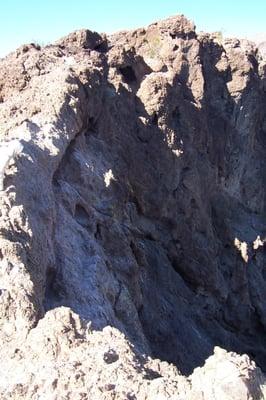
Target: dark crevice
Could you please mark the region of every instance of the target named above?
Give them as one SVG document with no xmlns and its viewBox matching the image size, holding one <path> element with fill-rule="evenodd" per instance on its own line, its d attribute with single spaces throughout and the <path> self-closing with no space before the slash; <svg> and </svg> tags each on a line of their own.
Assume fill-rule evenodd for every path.
<svg viewBox="0 0 266 400">
<path fill-rule="evenodd" d="M 119 287 L 118 292 L 116 295 L 113 308 L 114 308 L 115 314 L 117 311 L 117 303 L 121 294 L 122 288 L 122 284 L 120 280 L 118 280 Z"/>
<path fill-rule="evenodd" d="M 130 66 L 126 66 L 124 67 L 119 67 L 119 71 L 122 75 L 124 80 L 127 84 L 131 84 L 137 81 L 136 75 L 133 68 Z"/>
<path fill-rule="evenodd" d="M 146 233 L 144 233 L 143 238 L 146 240 L 152 241 L 156 241 L 156 238 L 151 234 L 153 233 L 148 232 Z"/>
<path fill-rule="evenodd" d="M 98 241 L 102 240 L 101 227 L 99 223 L 97 223 L 96 226 L 96 231 L 94 235 L 96 240 Z"/>
<path fill-rule="evenodd" d="M 109 49 L 108 50 L 108 45 L 106 41 L 103 42 L 99 44 L 94 47 L 94 50 L 101 53 L 106 53 Z"/>
<path fill-rule="evenodd" d="M 144 213 L 143 209 L 140 202 L 136 196 L 132 194 L 131 193 L 129 200 L 129 202 L 134 204 L 136 208 L 137 212 L 139 215 L 143 215 Z"/>
<path fill-rule="evenodd" d="M 84 227 L 88 227 L 90 224 L 90 218 L 87 212 L 84 207 L 79 204 L 77 204 L 75 210 L 75 214 L 74 216 L 77 222 Z"/>
<path fill-rule="evenodd" d="M 156 112 L 154 112 L 151 118 L 151 123 L 152 125 L 156 125 L 157 127 L 158 123 L 158 116 Z"/>
<path fill-rule="evenodd" d="M 52 308 L 54 308 L 54 304 L 59 303 L 64 297 L 63 289 L 59 283 L 60 279 L 59 280 L 58 271 L 53 267 L 49 267 L 47 270 L 46 275 L 45 290 L 44 307 L 45 311 L 47 311 Z"/>
<path fill-rule="evenodd" d="M 140 266 L 144 264 L 144 257 L 143 253 L 137 245 L 132 241 L 130 243 L 130 247 L 133 255 L 138 265 Z"/>
<path fill-rule="evenodd" d="M 180 260 L 179 260 L 175 257 L 171 257 L 171 259 L 168 255 L 168 258 L 173 269 L 183 280 L 187 286 L 191 291 L 195 292 L 196 288 L 195 283 L 190 280 L 187 275 L 183 269 L 180 265 Z"/>
</svg>

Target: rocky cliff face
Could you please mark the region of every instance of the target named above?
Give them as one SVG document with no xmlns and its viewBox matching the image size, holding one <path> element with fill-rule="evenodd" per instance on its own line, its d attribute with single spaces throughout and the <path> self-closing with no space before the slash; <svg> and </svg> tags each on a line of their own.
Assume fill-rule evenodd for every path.
<svg viewBox="0 0 266 400">
<path fill-rule="evenodd" d="M 1 261 L 0 276 L 1 354 L 3 377 L 0 382 L 2 399 L 98 399 L 263 399 L 264 376 L 260 369 L 266 371 L 266 265 L 265 260 L 266 198 L 266 65 L 263 56 L 251 42 L 234 39 L 222 40 L 218 35 L 196 34 L 194 25 L 181 15 L 151 25 L 147 28 L 107 36 L 84 30 L 73 33 L 54 44 L 42 48 L 33 44 L 24 46 L 0 61 L 1 174 L 3 183 L 0 199 L 0 235 Z M 258 365 L 245 356 L 235 354 L 247 353 Z"/>
</svg>

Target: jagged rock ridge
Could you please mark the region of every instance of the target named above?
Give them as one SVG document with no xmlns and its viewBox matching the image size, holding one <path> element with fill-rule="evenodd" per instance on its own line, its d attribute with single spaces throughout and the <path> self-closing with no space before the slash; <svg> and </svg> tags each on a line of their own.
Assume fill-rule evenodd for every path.
<svg viewBox="0 0 266 400">
<path fill-rule="evenodd" d="M 1 193 L 1 287 L 1 357 L 8 365 L 6 377 L 0 385 L 4 398 L 67 398 L 78 390 L 80 398 L 132 398 L 190 398 L 262 398 L 264 377 L 254 363 L 233 353 L 218 352 L 207 361 L 205 366 L 186 379 L 173 367 L 140 355 L 144 354 L 174 363 L 182 373 L 188 375 L 211 355 L 215 345 L 234 352 L 249 354 L 262 369 L 266 370 L 265 335 L 266 320 L 265 273 L 265 148 L 266 127 L 265 60 L 252 43 L 235 39 L 222 40 L 214 35 L 196 34 L 194 25 L 182 16 L 151 24 L 148 28 L 107 36 L 85 30 L 74 33 L 43 49 L 35 45 L 25 45 L 0 62 L 0 115 L 3 146 L 15 139 L 23 147 L 4 171 L 4 189 Z M 115 343 L 111 353 L 104 348 L 118 341 L 122 353 L 134 358 L 132 349 L 117 329 L 134 345 L 137 360 L 122 361 L 122 370 L 117 369 L 118 354 L 109 365 L 115 365 L 114 376 L 109 374 L 108 354 L 118 353 Z M 222 363 L 233 365 L 234 393 L 230 379 L 220 386 L 214 377 Z M 97 365 L 97 373 L 92 380 L 88 374 L 99 361 L 89 346 L 90 340 L 96 343 L 105 363 Z M 81 367 L 82 382 L 74 377 L 75 364 L 69 370 L 67 365 L 72 356 Z M 131 393 L 128 389 L 127 367 L 135 377 Z M 243 377 L 236 367 L 243 364 L 247 372 Z M 58 371 L 50 381 L 49 372 L 52 365 Z M 106 335 L 98 331 L 109 325 L 113 327 Z M 91 337 L 83 326 L 91 320 Z M 11 374 L 16 366 L 23 379 Z M 122 373 L 121 382 L 110 382 Z M 111 386 L 101 388 L 106 378 Z M 212 383 L 200 386 L 200 380 Z"/>
</svg>

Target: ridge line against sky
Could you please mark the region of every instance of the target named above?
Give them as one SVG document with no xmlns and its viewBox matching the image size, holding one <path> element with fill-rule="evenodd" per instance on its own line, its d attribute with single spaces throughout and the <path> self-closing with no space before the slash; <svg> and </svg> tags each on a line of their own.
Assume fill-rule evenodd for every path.
<svg viewBox="0 0 266 400">
<path fill-rule="evenodd" d="M 218 2 L 211 0 L 137 0 L 130 2 L 123 0 L 96 1 L 82 0 L 47 0 L 43 1 L 29 0 L 3 0 L 1 4 L 0 45 L 0 58 L 24 43 L 37 42 L 42 45 L 52 42 L 77 29 L 86 28 L 100 32 L 112 33 L 119 30 L 130 29 L 146 26 L 154 21 L 166 18 L 172 15 L 183 14 L 194 21 L 198 32 L 202 30 L 207 32 L 220 31 L 226 36 L 246 37 L 258 41 L 266 40 L 266 28 L 265 24 L 266 12 L 266 0 L 225 0 Z"/>
</svg>

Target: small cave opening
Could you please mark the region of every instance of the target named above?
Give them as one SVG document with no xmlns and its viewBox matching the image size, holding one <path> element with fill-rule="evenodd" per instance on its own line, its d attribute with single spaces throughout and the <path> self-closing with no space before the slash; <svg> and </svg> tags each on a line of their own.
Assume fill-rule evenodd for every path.
<svg viewBox="0 0 266 400">
<path fill-rule="evenodd" d="M 119 71 L 121 75 L 122 75 L 124 80 L 127 84 L 131 84 L 137 81 L 136 75 L 133 68 L 130 66 L 125 66 L 123 67 L 119 67 Z"/>
<path fill-rule="evenodd" d="M 87 140 L 91 134 L 97 134 L 97 122 L 96 118 L 92 116 L 88 116 L 86 120 L 84 126 L 85 124 L 85 130 L 84 135 Z"/>
<path fill-rule="evenodd" d="M 96 122 L 94 117 L 89 117 L 88 120 L 88 128 L 93 131 L 94 131 L 96 126 Z"/>
<path fill-rule="evenodd" d="M 155 112 L 154 112 L 151 118 L 151 124 L 157 126 L 158 124 L 158 114 Z"/>
<path fill-rule="evenodd" d="M 51 309 L 60 301 L 62 293 L 62 289 L 58 283 L 58 272 L 55 267 L 51 266 L 53 267 L 48 267 L 46 273 L 45 291 L 44 300 L 44 307 L 45 311 L 47 311 Z"/>
</svg>

